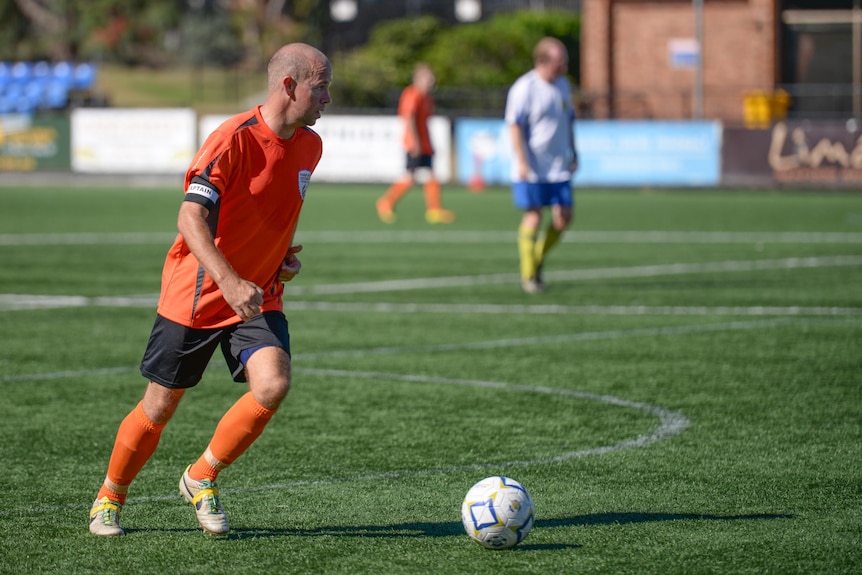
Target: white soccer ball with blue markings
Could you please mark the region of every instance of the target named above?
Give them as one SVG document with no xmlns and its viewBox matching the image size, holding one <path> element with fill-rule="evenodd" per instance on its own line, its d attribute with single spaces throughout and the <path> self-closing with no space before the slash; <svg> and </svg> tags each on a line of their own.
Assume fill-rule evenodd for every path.
<svg viewBox="0 0 862 575">
<path fill-rule="evenodd" d="M 462 504 L 461 512 L 463 526 L 469 537 L 484 547 L 491 549 L 504 549 L 513 547 L 525 539 L 533 527 L 534 519 L 534 505 L 530 494 L 518 481 L 502 476 L 492 476 L 477 482 L 467 493 Z"/>
</svg>

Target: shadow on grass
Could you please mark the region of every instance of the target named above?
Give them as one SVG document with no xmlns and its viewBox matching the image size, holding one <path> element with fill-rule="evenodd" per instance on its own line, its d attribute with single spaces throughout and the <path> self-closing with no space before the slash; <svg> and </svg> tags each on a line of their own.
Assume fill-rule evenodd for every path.
<svg viewBox="0 0 862 575">
<path fill-rule="evenodd" d="M 658 522 L 688 520 L 713 521 L 773 520 L 778 519 L 793 519 L 795 515 L 785 514 L 760 514 L 726 515 L 687 513 L 661 513 L 639 512 L 607 512 L 558 518 L 541 519 L 536 521 L 536 526 L 554 527 L 567 526 L 587 526 L 621 524 Z"/>
<path fill-rule="evenodd" d="M 465 534 L 461 522 L 415 522 L 386 525 L 375 525 L 353 526 L 347 525 L 306 528 L 267 529 L 261 528 L 235 528 L 226 539 L 241 539 L 295 536 L 366 537 L 438 537 L 459 536 Z M 796 516 L 788 514 L 759 514 L 725 515 L 686 513 L 614 512 L 606 512 L 593 514 L 537 519 L 534 528 L 576 527 L 689 520 L 702 521 L 735 521 L 791 519 Z M 531 545 L 527 544 L 517 547 L 522 550 L 544 550 L 579 547 L 580 546 L 563 544 Z"/>
</svg>

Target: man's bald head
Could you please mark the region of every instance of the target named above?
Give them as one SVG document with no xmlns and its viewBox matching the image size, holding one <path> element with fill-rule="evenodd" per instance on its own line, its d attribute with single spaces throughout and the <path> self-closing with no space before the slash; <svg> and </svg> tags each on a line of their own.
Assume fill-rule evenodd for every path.
<svg viewBox="0 0 862 575">
<path fill-rule="evenodd" d="M 564 44 L 558 39 L 553 37 L 545 37 L 540 40 L 534 48 L 533 55 L 536 69 L 545 80 L 550 81 L 566 73 L 568 66 L 568 51 Z"/>
<path fill-rule="evenodd" d="M 320 50 L 309 45 L 301 43 L 292 43 L 282 47 L 270 59 L 267 70 L 268 74 L 268 85 L 269 91 L 276 91 L 281 90 L 284 78 L 289 76 L 298 82 L 302 81 L 310 77 L 322 67 L 330 67 L 328 59 Z"/>
</svg>

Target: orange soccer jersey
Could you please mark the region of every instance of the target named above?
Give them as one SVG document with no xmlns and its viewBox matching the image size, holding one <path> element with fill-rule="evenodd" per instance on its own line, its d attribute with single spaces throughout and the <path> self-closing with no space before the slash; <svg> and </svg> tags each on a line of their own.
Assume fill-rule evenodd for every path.
<svg viewBox="0 0 862 575">
<path fill-rule="evenodd" d="M 398 115 L 406 120 L 413 116 L 415 122 L 421 153 L 427 155 L 434 154 L 428 129 L 428 120 L 434 112 L 434 100 L 430 95 L 422 93 L 410 84 L 403 91 L 399 100 Z M 405 130 L 403 144 L 406 150 L 411 150 L 415 144 L 411 130 Z"/>
<path fill-rule="evenodd" d="M 208 219 L 215 243 L 240 277 L 264 289 L 264 301 L 260 311 L 283 310 L 283 285 L 278 279 L 280 266 L 292 241 L 311 175 L 321 158 L 322 146 L 320 137 L 309 128 L 300 128 L 288 141 L 279 137 L 263 122 L 259 107 L 228 119 L 206 140 L 185 177 L 185 200 L 204 204 L 209 210 Z M 163 271 L 158 313 L 169 320 L 194 328 L 217 328 L 241 322 L 224 299 L 218 286 L 205 272 L 179 233 L 167 255 Z"/>
</svg>

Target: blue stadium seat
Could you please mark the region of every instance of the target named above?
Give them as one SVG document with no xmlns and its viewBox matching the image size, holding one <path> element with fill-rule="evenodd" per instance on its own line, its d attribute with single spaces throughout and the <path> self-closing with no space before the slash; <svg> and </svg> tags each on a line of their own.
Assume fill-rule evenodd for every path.
<svg viewBox="0 0 862 575">
<path fill-rule="evenodd" d="M 82 63 L 75 66 L 74 77 L 74 88 L 80 90 L 87 90 L 92 89 L 95 84 L 96 78 L 96 67 L 91 63 Z"/>
<path fill-rule="evenodd" d="M 5 86 L 11 82 L 11 64 L 4 61 L 0 61 L 0 90 L 2 90 Z"/>
<path fill-rule="evenodd" d="M 14 112 L 15 101 L 12 99 L 5 96 L 0 95 L 0 114 L 8 114 Z"/>
<path fill-rule="evenodd" d="M 72 85 L 74 81 L 74 66 L 69 62 L 61 62 L 55 63 L 52 68 L 52 80 L 64 83 L 68 86 Z"/>
<path fill-rule="evenodd" d="M 13 82 L 6 85 L 4 92 L 4 96 L 9 99 L 13 101 L 17 100 L 23 93 L 24 89 L 22 83 Z"/>
<path fill-rule="evenodd" d="M 11 73 L 12 82 L 15 83 L 25 84 L 32 78 L 32 63 L 24 61 L 19 61 L 12 64 Z"/>
<path fill-rule="evenodd" d="M 14 104 L 14 112 L 21 114 L 33 114 L 37 109 L 39 104 L 39 100 L 25 94 L 17 99 Z"/>
<path fill-rule="evenodd" d="M 48 85 L 47 81 L 32 79 L 23 86 L 23 96 L 29 100 L 34 100 L 38 102 L 41 98 Z"/>
<path fill-rule="evenodd" d="M 8 62 L 0 61 L 0 114 L 18 113 L 31 114 L 39 110 L 56 110 L 65 108 L 70 104 L 70 90 L 90 90 L 95 86 L 96 76 L 96 66 L 91 63 L 74 64 L 70 62 L 59 62 L 52 64 L 46 61 L 29 62 L 25 61 Z"/>
<path fill-rule="evenodd" d="M 38 61 L 32 65 L 31 80 L 45 80 L 49 79 L 52 73 L 52 69 L 49 63 L 45 61 Z"/>
<path fill-rule="evenodd" d="M 43 108 L 52 109 L 63 109 L 68 105 L 69 99 L 69 86 L 65 82 L 59 81 L 53 81 L 48 84 L 46 89 L 42 96 L 41 104 Z"/>
</svg>

